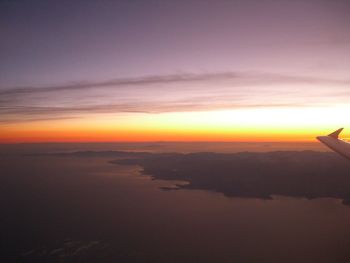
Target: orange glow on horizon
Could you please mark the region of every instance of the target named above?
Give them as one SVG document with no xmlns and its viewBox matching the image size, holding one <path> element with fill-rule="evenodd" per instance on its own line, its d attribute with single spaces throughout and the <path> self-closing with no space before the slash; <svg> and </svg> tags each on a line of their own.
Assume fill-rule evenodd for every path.
<svg viewBox="0 0 350 263">
<path fill-rule="evenodd" d="M 344 113 L 344 108 L 292 108 L 288 109 L 245 109 L 199 112 L 179 112 L 155 114 L 94 115 L 87 118 L 30 122 L 2 125 L 0 132 L 0 143 L 41 142 L 136 142 L 159 141 L 214 141 L 218 142 L 233 141 L 259 142 L 266 141 L 272 142 L 291 141 L 298 141 L 303 142 L 314 141 L 316 136 L 326 134 L 334 129 L 342 127 L 346 125 L 340 112 Z"/>
<path fill-rule="evenodd" d="M 194 132 L 183 132 L 155 131 L 107 131 L 103 132 L 93 131 L 62 131 L 58 132 L 50 131 L 42 131 L 30 132 L 25 134 L 22 132 L 14 132 L 1 134 L 1 143 L 42 142 L 135 142 L 168 141 L 176 141 L 187 142 L 202 141 L 221 142 L 230 141 L 251 142 L 274 141 L 310 141 L 314 140 L 314 136 L 307 137 L 303 134 L 294 134 L 280 133 L 282 134 L 268 133 L 250 132 L 246 134 L 235 132 L 230 132 L 232 133 L 218 131 L 214 133 Z"/>
</svg>

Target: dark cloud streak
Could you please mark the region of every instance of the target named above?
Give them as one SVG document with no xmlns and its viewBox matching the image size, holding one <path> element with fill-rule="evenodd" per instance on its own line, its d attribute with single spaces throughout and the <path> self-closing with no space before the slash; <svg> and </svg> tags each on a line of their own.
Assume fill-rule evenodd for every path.
<svg viewBox="0 0 350 263">
<path fill-rule="evenodd" d="M 224 72 L 218 73 L 205 73 L 199 74 L 193 73 L 152 76 L 148 76 L 131 78 L 121 78 L 98 82 L 80 82 L 63 85 L 56 85 L 41 87 L 27 86 L 29 87 L 16 87 L 0 90 L 0 95 L 14 95 L 34 93 L 54 92 L 65 91 L 86 90 L 98 88 L 110 88 L 112 89 L 127 86 L 146 86 L 154 84 L 161 84 L 205 81 L 234 80 L 244 82 L 284 83 L 304 83 L 326 85 L 324 84 L 350 85 L 350 80 L 333 79 L 319 78 L 307 76 L 297 76 L 268 73 L 262 73 Z"/>
</svg>

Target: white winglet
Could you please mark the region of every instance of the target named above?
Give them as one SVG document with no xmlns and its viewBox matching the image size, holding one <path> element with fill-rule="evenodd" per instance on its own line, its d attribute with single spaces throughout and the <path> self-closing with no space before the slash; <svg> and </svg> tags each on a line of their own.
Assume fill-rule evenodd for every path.
<svg viewBox="0 0 350 263">
<path fill-rule="evenodd" d="M 338 139 L 339 135 L 343 130 L 345 128 L 341 128 L 332 133 L 328 135 L 328 136 Z"/>
</svg>

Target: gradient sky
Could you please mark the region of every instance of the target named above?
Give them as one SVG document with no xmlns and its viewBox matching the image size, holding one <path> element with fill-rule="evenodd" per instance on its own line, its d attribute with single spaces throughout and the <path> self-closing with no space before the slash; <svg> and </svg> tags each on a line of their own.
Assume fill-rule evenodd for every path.
<svg viewBox="0 0 350 263">
<path fill-rule="evenodd" d="M 213 141 L 258 140 L 311 140 L 314 136 L 343 126 L 350 129 L 350 0 L 309 0 L 155 1 L 17 1 L 0 1 L 0 142 L 51 141 L 155 141 L 162 140 L 179 141 L 206 140 Z"/>
</svg>

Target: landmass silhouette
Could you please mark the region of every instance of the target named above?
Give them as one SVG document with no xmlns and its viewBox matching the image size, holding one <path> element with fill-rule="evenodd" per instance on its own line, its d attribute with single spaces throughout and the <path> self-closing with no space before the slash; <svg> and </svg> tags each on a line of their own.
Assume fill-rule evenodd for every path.
<svg viewBox="0 0 350 263">
<path fill-rule="evenodd" d="M 350 205 L 350 162 L 333 153 L 323 152 L 304 151 L 300 152 L 279 152 L 257 153 L 247 152 L 230 154 L 208 153 L 180 154 L 159 154 L 136 158 L 113 161 L 120 164 L 134 164 L 142 166 L 144 174 L 152 175 L 156 179 L 189 181 L 187 185 L 178 185 L 179 188 L 192 189 L 201 189 L 219 192 L 227 196 L 238 197 L 253 197 L 267 199 L 271 199 L 273 195 L 281 195 L 310 198 L 331 197 L 343 199 L 344 204 Z"/>
<path fill-rule="evenodd" d="M 110 157 L 119 157 L 110 163 L 126 165 L 138 165 L 143 168 L 142 173 L 151 176 L 155 179 L 188 181 L 188 184 L 180 185 L 176 188 L 170 187 L 162 187 L 163 190 L 186 189 L 199 189 L 219 192 L 230 197 L 241 197 L 271 199 L 273 195 L 280 195 L 296 197 L 315 198 L 329 197 L 342 199 L 344 204 L 350 205 L 350 162 L 334 153 L 330 152 L 302 151 L 277 151 L 260 153 L 256 152 L 224 153 L 193 153 L 189 154 L 109 151 L 100 152 L 87 151 L 71 153 L 76 156 L 87 157 L 95 157 L 99 156 Z"/>
</svg>

